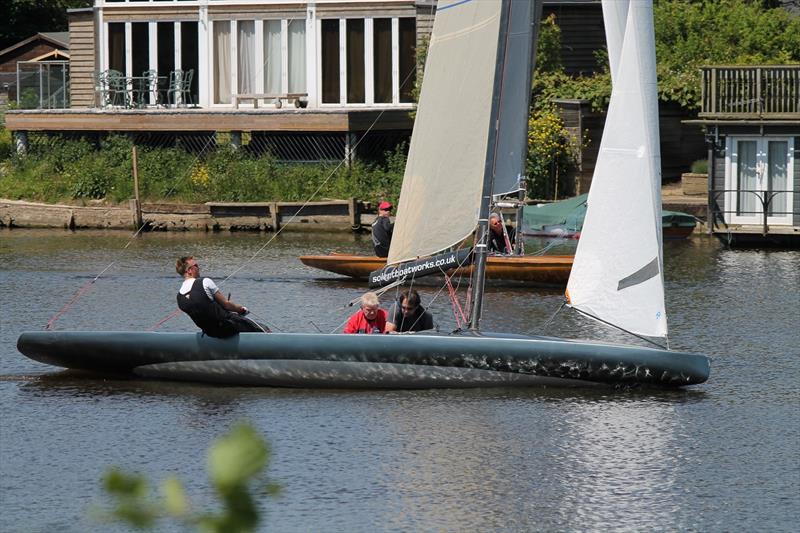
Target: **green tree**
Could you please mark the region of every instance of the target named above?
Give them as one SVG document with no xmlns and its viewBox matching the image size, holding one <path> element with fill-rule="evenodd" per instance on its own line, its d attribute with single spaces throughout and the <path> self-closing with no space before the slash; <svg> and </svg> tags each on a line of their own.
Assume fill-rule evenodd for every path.
<svg viewBox="0 0 800 533">
<path fill-rule="evenodd" d="M 86 7 L 91 7 L 93 0 L 4 0 L 1 12 L 3 23 L 0 27 L 0 50 L 4 49 L 39 32 L 67 31 L 68 27 L 67 9 Z"/>
<path fill-rule="evenodd" d="M 728 65 L 783 64 L 800 62 L 800 17 L 794 16 L 771 0 L 655 0 L 654 15 L 659 96 L 661 101 L 678 103 L 689 110 L 700 106 L 701 66 L 723 64 Z M 533 102 L 538 107 L 546 107 L 552 98 L 587 99 L 597 111 L 604 110 L 610 97 L 611 84 L 607 61 L 607 54 L 604 50 L 598 53 L 598 72 L 592 76 L 568 76 L 545 52 L 533 84 Z M 554 30 L 549 29 L 550 21 L 544 20 L 538 45 L 545 51 L 555 48 L 552 43 Z"/>
</svg>

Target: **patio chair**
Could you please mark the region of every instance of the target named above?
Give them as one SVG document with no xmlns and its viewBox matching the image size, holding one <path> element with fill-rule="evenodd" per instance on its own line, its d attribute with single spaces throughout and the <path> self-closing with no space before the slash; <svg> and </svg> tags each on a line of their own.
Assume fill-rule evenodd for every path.
<svg viewBox="0 0 800 533">
<path fill-rule="evenodd" d="M 130 98 L 128 90 L 127 81 L 125 77 L 121 72 L 111 69 L 107 70 L 108 76 L 108 84 L 110 96 L 110 105 L 115 106 L 128 107 L 130 103 Z"/>
<path fill-rule="evenodd" d="M 94 87 L 97 100 L 96 102 L 99 107 L 106 107 L 111 105 L 111 94 L 110 92 L 108 70 L 94 72 Z"/>
<path fill-rule="evenodd" d="M 190 104 L 194 104 L 192 97 L 191 90 L 194 73 L 194 69 L 189 69 L 188 71 L 184 72 L 184 76 L 182 81 L 181 92 L 181 100 L 184 105 Z"/>
<path fill-rule="evenodd" d="M 151 100 L 156 107 L 159 103 L 159 98 L 158 75 L 157 71 L 151 69 L 142 73 L 138 88 L 134 88 L 137 92 L 136 105 L 139 107 L 145 107 L 151 104 Z M 150 97 L 152 94 L 152 101 Z"/>
<path fill-rule="evenodd" d="M 180 69 L 177 69 L 170 72 L 169 79 L 169 83 L 167 91 L 167 103 L 171 106 L 177 106 L 181 98 L 181 94 L 183 87 L 184 72 Z"/>
</svg>

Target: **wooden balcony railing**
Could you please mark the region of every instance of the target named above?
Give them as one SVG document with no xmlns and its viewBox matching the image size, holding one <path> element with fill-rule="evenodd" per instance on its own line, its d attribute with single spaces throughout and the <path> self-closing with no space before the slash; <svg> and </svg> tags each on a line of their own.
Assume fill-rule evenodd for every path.
<svg viewBox="0 0 800 533">
<path fill-rule="evenodd" d="M 727 117 L 739 119 L 779 119 L 783 118 L 796 119 L 800 118 L 800 65 L 794 66 L 707 67 L 702 68 L 703 77 L 702 94 L 702 109 L 699 116 L 703 118 L 718 118 Z"/>
</svg>

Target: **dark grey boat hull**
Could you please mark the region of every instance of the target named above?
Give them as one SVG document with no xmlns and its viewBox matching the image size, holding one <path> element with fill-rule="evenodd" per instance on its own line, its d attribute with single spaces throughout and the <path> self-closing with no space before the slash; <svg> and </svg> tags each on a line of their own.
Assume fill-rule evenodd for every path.
<svg viewBox="0 0 800 533">
<path fill-rule="evenodd" d="M 643 347 L 584 342 L 552 338 L 484 334 L 346 335 L 338 334 L 246 333 L 227 339 L 212 338 L 199 333 L 109 332 L 26 332 L 19 337 L 17 345 L 19 351 L 30 358 L 51 365 L 73 369 L 120 372 L 147 377 L 242 385 L 355 388 L 450 388 L 503 386 L 618 384 L 622 385 L 645 384 L 675 387 L 702 383 L 708 379 L 711 361 L 705 356 Z"/>
</svg>

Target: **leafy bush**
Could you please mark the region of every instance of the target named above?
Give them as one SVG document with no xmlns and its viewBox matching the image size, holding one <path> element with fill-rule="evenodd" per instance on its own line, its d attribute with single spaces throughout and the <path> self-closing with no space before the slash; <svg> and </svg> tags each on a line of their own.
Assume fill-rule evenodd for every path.
<svg viewBox="0 0 800 533">
<path fill-rule="evenodd" d="M 574 166 L 580 142 L 573 137 L 565 128 L 562 120 L 555 110 L 551 108 L 535 111 L 529 120 L 527 174 L 528 178 L 527 189 L 529 197 L 543 198 L 552 196 L 555 191 L 568 192 L 565 188 L 567 174 L 570 168 Z"/>
<path fill-rule="evenodd" d="M 11 157 L 15 150 L 14 141 L 12 135 L 10 131 L 0 126 L 0 162 L 4 161 Z M 2 118 L 0 118 L 0 122 L 2 122 Z"/>
<path fill-rule="evenodd" d="M 702 174 L 708 174 L 708 159 L 701 159 L 693 162 L 690 168 L 691 173 Z"/>
<path fill-rule="evenodd" d="M 398 197 L 406 158 L 404 145 L 386 154 L 382 164 L 356 162 L 350 167 L 326 163 L 308 164 L 278 162 L 270 156 L 257 156 L 243 149 L 236 150 L 226 144 L 201 158 L 178 148 L 138 147 L 138 170 L 140 197 L 145 202 L 169 200 L 187 202 L 226 201 L 303 201 L 307 200 L 356 198 L 370 200 Z M 52 139 L 46 144 L 32 146 L 25 156 L 10 155 L 4 164 L 0 176 L 0 197 L 51 202 L 73 200 L 104 199 L 114 202 L 124 201 L 134 196 L 132 170 L 132 141 L 123 134 L 105 137 L 97 146 L 86 140 Z"/>
</svg>

